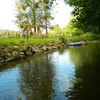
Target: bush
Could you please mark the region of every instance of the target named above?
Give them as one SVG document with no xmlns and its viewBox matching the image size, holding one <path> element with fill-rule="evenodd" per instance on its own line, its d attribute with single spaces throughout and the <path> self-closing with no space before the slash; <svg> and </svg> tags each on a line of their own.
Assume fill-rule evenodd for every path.
<svg viewBox="0 0 100 100">
<path fill-rule="evenodd" d="M 77 28 L 74 28 L 74 32 L 71 34 L 74 36 L 79 36 L 85 33 L 81 30 Z"/>
<path fill-rule="evenodd" d="M 67 39 L 66 36 L 60 36 L 59 38 L 62 43 L 67 43 Z"/>
<path fill-rule="evenodd" d="M 100 40 L 100 35 L 95 34 L 91 32 L 88 32 L 82 35 L 76 36 L 67 37 L 68 42 L 83 41 L 89 41 L 96 40 Z"/>
<path fill-rule="evenodd" d="M 88 41 L 94 40 L 93 37 L 94 39 L 94 34 L 92 32 L 88 32 L 80 36 L 84 39 L 82 40 L 90 40 Z"/>
<path fill-rule="evenodd" d="M 81 41 L 83 39 L 79 36 L 72 36 L 74 37 L 69 37 L 68 40 L 68 42 L 72 42 Z"/>
</svg>

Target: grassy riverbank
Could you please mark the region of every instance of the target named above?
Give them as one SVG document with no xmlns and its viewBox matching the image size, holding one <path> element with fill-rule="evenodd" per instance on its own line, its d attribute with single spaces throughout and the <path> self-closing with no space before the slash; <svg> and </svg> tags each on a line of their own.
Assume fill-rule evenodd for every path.
<svg viewBox="0 0 100 100">
<path fill-rule="evenodd" d="M 22 39 L 16 39 L 10 38 L 12 39 L 1 39 L 0 42 L 0 63 L 8 62 L 13 60 L 17 60 L 25 58 L 28 56 L 31 56 L 35 54 L 36 53 L 42 53 L 46 51 L 57 49 L 66 47 L 66 46 L 65 44 L 60 42 L 59 38 L 29 38 L 29 40 L 28 45 L 23 42 L 26 42 L 26 40 Z"/>
<path fill-rule="evenodd" d="M 7 38 L 5 39 L 0 39 L 0 45 L 4 45 L 7 46 L 10 45 L 8 46 L 19 45 L 20 46 L 25 44 L 26 43 L 26 39 L 22 38 Z M 40 43 L 44 43 L 55 42 L 57 41 L 58 43 L 60 41 L 59 38 L 29 38 L 28 40 L 28 44 Z"/>
<path fill-rule="evenodd" d="M 50 38 L 52 37 L 46 38 L 29 38 L 28 41 L 29 46 L 30 45 L 34 44 L 49 43 L 57 42 L 61 42 L 65 43 L 70 42 L 83 41 L 87 42 L 90 41 L 88 42 L 96 41 L 100 41 L 100 36 L 97 37 L 86 35 L 75 36 L 69 37 L 65 35 L 64 36 L 58 37 L 54 37 Z M 26 38 L 3 38 L 5 39 L 0 39 L 0 46 L 22 46 L 27 44 L 27 42 Z"/>
</svg>

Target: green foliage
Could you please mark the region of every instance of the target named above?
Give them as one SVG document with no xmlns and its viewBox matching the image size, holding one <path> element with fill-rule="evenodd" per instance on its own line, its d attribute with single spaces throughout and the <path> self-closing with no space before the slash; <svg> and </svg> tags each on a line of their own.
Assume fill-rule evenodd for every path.
<svg viewBox="0 0 100 100">
<path fill-rule="evenodd" d="M 67 34 L 67 36 L 78 36 L 84 34 L 84 32 L 80 29 L 74 26 L 72 22 L 71 22 L 66 26 L 64 27 L 62 31 L 63 31 L 63 34 Z"/>
<path fill-rule="evenodd" d="M 22 30 L 27 32 L 28 34 L 29 30 L 35 29 L 34 30 L 34 32 L 40 33 L 42 29 L 46 29 L 46 34 L 47 32 L 47 28 L 48 28 L 50 24 L 50 20 L 54 19 L 53 18 L 51 15 L 51 10 L 53 5 L 53 1 L 55 0 L 51 1 L 53 0 L 17 0 L 16 5 L 17 9 L 17 13 L 16 18 L 17 18 L 16 22 L 18 25 Z"/>
<path fill-rule="evenodd" d="M 51 26 L 53 27 L 49 30 L 49 34 L 53 35 L 54 34 L 62 34 L 62 30 L 59 25 L 54 25 L 56 26 Z"/>
<path fill-rule="evenodd" d="M 75 36 L 67 37 L 67 41 L 70 42 L 83 41 L 87 41 L 100 40 L 100 35 L 95 35 L 95 33 L 89 32 L 85 33 L 81 35 L 80 35 L 76 36 L 78 35 Z"/>
<path fill-rule="evenodd" d="M 53 31 L 57 34 L 62 34 L 62 31 L 59 25 L 55 25 L 53 28 Z"/>
<path fill-rule="evenodd" d="M 67 43 L 67 37 L 65 36 L 60 36 L 59 39 L 62 43 Z"/>
<path fill-rule="evenodd" d="M 92 32 L 88 32 L 84 34 L 81 36 L 85 41 L 85 39 L 90 40 L 94 40 L 94 34 Z"/>
<path fill-rule="evenodd" d="M 98 33 L 99 35 L 100 31 L 100 1 L 98 0 L 64 0 L 69 4 L 71 4 L 69 5 L 74 7 L 74 11 L 71 13 L 75 16 L 75 20 L 74 18 L 73 21 L 76 27 L 77 27 L 87 32 L 87 31 L 91 31 L 95 33 Z"/>
<path fill-rule="evenodd" d="M 77 28 L 75 28 L 73 34 L 75 36 L 79 36 L 85 33 L 81 30 Z"/>
<path fill-rule="evenodd" d="M 71 37 L 68 37 L 67 41 L 68 39 L 68 42 L 74 42 L 83 40 L 84 39 L 80 36 L 75 36 Z"/>
<path fill-rule="evenodd" d="M 18 32 L 7 30 L 2 30 L 4 31 L 0 32 L 0 38 L 17 38 L 18 36 Z"/>
<path fill-rule="evenodd" d="M 71 22 L 69 24 L 64 27 L 62 31 L 63 31 L 64 34 L 71 34 L 73 29 L 74 29 L 74 28 Z"/>
</svg>

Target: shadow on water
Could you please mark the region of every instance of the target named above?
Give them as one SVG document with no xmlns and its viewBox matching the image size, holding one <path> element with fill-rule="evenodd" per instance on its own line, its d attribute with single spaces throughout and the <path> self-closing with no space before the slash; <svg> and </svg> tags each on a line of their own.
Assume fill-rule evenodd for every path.
<svg viewBox="0 0 100 100">
<path fill-rule="evenodd" d="M 100 71 L 99 73 L 100 67 L 100 45 L 98 44 L 93 44 L 95 45 L 90 45 L 73 48 L 63 49 L 51 52 L 47 52 L 42 54 L 35 55 L 26 59 L 24 59 L 20 61 L 16 61 L 7 63 L 0 66 L 0 100 L 97 100 L 98 97 L 99 99 L 100 93 Z"/>
<path fill-rule="evenodd" d="M 70 89 L 66 92 L 66 96 L 68 97 L 68 100 L 97 100 L 98 97 L 98 100 L 100 99 L 100 70 L 99 72 L 100 68 L 100 44 L 94 44 L 90 45 L 78 48 L 70 48 L 70 57 L 75 65 L 75 79 L 71 81 L 73 81 L 73 86 L 69 88 Z"/>
</svg>

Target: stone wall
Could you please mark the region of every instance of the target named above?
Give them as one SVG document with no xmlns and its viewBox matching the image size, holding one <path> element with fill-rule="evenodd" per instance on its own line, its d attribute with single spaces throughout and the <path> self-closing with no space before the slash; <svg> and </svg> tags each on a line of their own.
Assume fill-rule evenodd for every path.
<svg viewBox="0 0 100 100">
<path fill-rule="evenodd" d="M 47 43 L 35 44 L 28 46 L 20 46 L 22 47 L 18 46 L 10 46 L 12 47 L 8 46 L 9 47 L 1 46 L 0 49 L 0 63 L 2 63 L 14 60 L 19 60 L 25 58 L 25 57 L 34 55 L 36 53 L 40 53 L 50 50 L 54 49 L 63 48 L 65 45 L 66 47 L 66 45 L 60 42 L 53 42 L 51 43 Z"/>
</svg>

